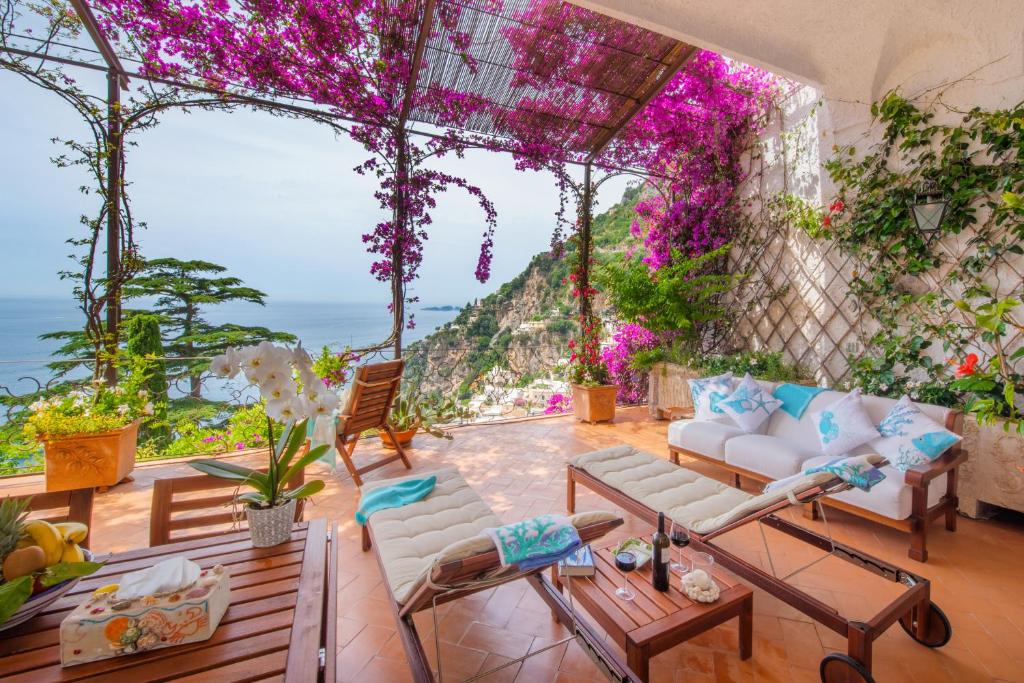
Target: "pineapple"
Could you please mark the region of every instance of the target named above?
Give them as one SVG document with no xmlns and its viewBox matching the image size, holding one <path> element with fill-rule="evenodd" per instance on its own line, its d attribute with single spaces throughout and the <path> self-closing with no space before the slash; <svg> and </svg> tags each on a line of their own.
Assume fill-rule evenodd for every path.
<svg viewBox="0 0 1024 683">
<path fill-rule="evenodd" d="M 0 501 L 0 562 L 4 559 L 16 546 L 23 533 L 24 520 L 27 516 L 27 511 L 29 499 L 16 499 L 8 497 Z"/>
</svg>

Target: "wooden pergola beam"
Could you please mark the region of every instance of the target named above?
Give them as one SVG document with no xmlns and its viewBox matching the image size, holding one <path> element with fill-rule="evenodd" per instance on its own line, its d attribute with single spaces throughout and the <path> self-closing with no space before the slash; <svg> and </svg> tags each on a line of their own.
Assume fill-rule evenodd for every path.
<svg viewBox="0 0 1024 683">
<path fill-rule="evenodd" d="M 419 28 L 408 82 L 407 82 L 399 118 L 402 126 L 404 126 L 412 110 L 414 96 L 418 81 L 418 77 L 426 47 L 432 28 L 435 12 L 436 0 L 426 0 L 424 7 L 424 16 Z"/>
<path fill-rule="evenodd" d="M 127 90 L 129 86 L 127 73 L 112 46 L 100 28 L 95 16 L 84 0 L 70 0 L 75 11 L 110 70 L 116 72 L 121 88 Z"/>
<path fill-rule="evenodd" d="M 613 127 L 598 137 L 591 152 L 587 158 L 587 163 L 593 162 L 635 118 L 662 90 L 675 75 L 696 55 L 697 48 L 684 43 L 679 43 L 676 49 L 678 53 L 662 73 L 646 83 L 639 89 L 640 93 L 633 103 L 625 107 L 619 124 Z"/>
</svg>

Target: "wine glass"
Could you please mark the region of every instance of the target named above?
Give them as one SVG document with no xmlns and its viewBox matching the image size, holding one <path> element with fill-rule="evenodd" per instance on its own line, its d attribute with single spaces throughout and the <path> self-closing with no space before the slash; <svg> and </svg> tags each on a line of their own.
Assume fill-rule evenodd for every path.
<svg viewBox="0 0 1024 683">
<path fill-rule="evenodd" d="M 690 540 L 687 529 L 673 520 L 670 529 L 670 541 L 678 550 L 678 560 L 672 561 L 670 568 L 678 572 L 683 573 L 689 569 L 684 563 L 682 549 L 689 545 Z"/>
<path fill-rule="evenodd" d="M 635 593 L 630 589 L 628 576 L 630 572 L 635 570 L 637 566 L 637 561 L 634 553 L 624 551 L 616 554 L 615 559 L 615 566 L 623 573 L 624 583 L 622 587 L 616 590 L 616 596 L 624 601 L 632 601 L 635 597 Z"/>
</svg>

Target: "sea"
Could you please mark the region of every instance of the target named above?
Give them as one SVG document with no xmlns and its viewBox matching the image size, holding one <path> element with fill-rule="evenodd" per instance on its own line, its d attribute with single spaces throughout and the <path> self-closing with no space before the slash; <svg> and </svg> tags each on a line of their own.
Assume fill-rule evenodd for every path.
<svg viewBox="0 0 1024 683">
<path fill-rule="evenodd" d="M 385 303 L 293 302 L 268 300 L 265 306 L 242 302 L 230 302 L 205 308 L 205 317 L 212 324 L 232 323 L 249 326 L 261 326 L 294 334 L 311 353 L 315 354 L 325 345 L 337 350 L 350 346 L 354 348 L 364 347 L 385 339 L 391 332 L 391 317 Z M 39 336 L 47 332 L 81 329 L 83 316 L 73 300 L 40 298 L 0 298 L 0 392 L 20 395 L 36 390 L 38 383 L 46 384 L 51 375 L 45 364 L 60 345 L 59 341 L 40 340 Z M 415 329 L 404 331 L 403 342 L 408 344 L 425 337 L 458 314 L 457 310 L 426 310 L 431 304 L 414 304 L 409 311 L 415 316 Z"/>
</svg>

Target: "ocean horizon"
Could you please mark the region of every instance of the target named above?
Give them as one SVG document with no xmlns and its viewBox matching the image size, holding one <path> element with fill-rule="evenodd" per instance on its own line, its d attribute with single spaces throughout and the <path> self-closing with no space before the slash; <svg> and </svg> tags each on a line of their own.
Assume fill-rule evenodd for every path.
<svg viewBox="0 0 1024 683">
<path fill-rule="evenodd" d="M 383 340 L 391 332 L 391 319 L 385 303 L 287 301 L 269 299 L 265 306 L 242 302 L 231 302 L 207 307 L 204 315 L 211 324 L 232 323 L 249 326 L 261 326 L 294 334 L 311 353 L 317 353 L 324 345 L 340 350 L 346 346 L 363 347 Z M 34 377 L 43 381 L 51 375 L 46 364 L 60 345 L 59 341 L 38 339 L 44 333 L 82 328 L 83 316 L 73 300 L 53 297 L 0 297 L 0 389 L 19 395 L 35 389 L 35 382 L 21 378 Z M 424 310 L 432 306 L 446 306 L 448 302 L 415 303 L 408 310 L 415 315 L 415 329 L 404 331 L 403 340 L 406 345 L 424 338 L 457 315 L 458 311 Z"/>
</svg>

